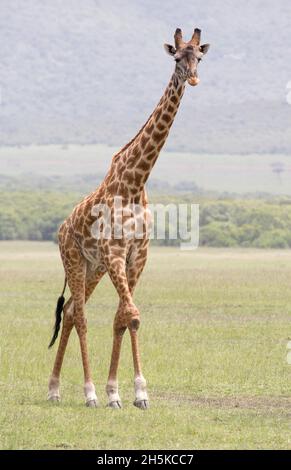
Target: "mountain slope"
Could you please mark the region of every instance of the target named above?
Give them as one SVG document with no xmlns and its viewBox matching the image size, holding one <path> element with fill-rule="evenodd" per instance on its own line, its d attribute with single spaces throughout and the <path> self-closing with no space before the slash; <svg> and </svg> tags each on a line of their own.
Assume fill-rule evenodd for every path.
<svg viewBox="0 0 291 470">
<path fill-rule="evenodd" d="M 289 40 L 291 5 L 289 0 L 255 0 L 243 2 L 228 0 L 222 3 L 215 0 L 177 1 L 166 2 L 118 0 L 111 2 L 88 0 L 25 0 L 0 0 L 0 77 L 1 95 L 0 118 L 0 145 L 40 143 L 61 143 L 65 142 L 86 143 L 98 142 L 120 147 L 137 132 L 158 101 L 175 65 L 162 49 L 163 42 L 173 42 L 172 36 L 177 25 L 182 27 L 186 38 L 190 36 L 194 26 L 203 28 L 203 41 L 211 43 L 211 49 L 200 67 L 201 84 L 195 89 L 187 89 L 183 102 L 167 144 L 167 149 L 200 152 L 235 152 L 240 153 L 257 152 L 291 153 L 291 107 L 286 100 L 286 85 L 291 79 L 291 44 Z"/>
</svg>

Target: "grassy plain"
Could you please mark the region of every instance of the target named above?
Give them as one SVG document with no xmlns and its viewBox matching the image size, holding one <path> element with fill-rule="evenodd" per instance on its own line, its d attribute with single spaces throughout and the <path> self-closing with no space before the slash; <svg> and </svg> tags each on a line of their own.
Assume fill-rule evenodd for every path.
<svg viewBox="0 0 291 470">
<path fill-rule="evenodd" d="M 0 383 L 0 449 L 186 449 L 291 448 L 291 367 L 286 360 L 286 345 L 291 332 L 291 251 L 200 249 L 195 252 L 182 252 L 178 249 L 151 248 L 149 261 L 134 296 L 143 316 L 140 334 L 144 374 L 147 379 L 151 403 L 151 409 L 144 413 L 133 406 L 132 361 L 128 334 L 125 339 L 119 375 L 120 389 L 124 407 L 121 411 L 106 408 L 105 386 L 111 347 L 112 322 L 117 304 L 117 296 L 108 279 L 101 281 L 87 306 L 89 328 L 88 339 L 95 384 L 101 405 L 99 409 L 86 409 L 83 402 L 81 359 L 76 333 L 72 334 L 65 359 L 62 377 L 62 401 L 58 406 L 46 402 L 47 383 L 55 353 L 47 348 L 51 333 L 55 303 L 63 284 L 63 271 L 56 246 L 51 243 L 23 242 L 0 242 L 0 332 L 1 344 Z"/>
<path fill-rule="evenodd" d="M 149 182 L 150 186 L 154 180 L 174 186 L 179 183 L 195 182 L 200 188 L 222 192 L 249 193 L 261 192 L 265 193 L 291 195 L 290 174 L 291 170 L 290 155 L 286 154 L 250 154 L 246 155 L 217 153 L 212 154 L 200 153 L 171 152 L 162 150 L 161 154 L 153 169 Z M 93 176 L 84 192 L 96 188 L 97 180 L 103 178 L 107 171 L 113 155 L 119 148 L 100 144 L 94 145 L 75 145 L 37 145 L 18 147 L 0 147 L 1 177 L 7 176 L 21 178 L 23 182 L 19 189 L 25 184 L 38 185 L 41 177 L 59 177 L 63 186 L 72 188 L 73 177 L 79 178 L 85 175 Z M 274 170 L 273 164 L 283 168 L 279 176 Z M 80 190 L 77 182 L 76 189 Z M 121 141 L 121 146 L 126 142 Z"/>
</svg>

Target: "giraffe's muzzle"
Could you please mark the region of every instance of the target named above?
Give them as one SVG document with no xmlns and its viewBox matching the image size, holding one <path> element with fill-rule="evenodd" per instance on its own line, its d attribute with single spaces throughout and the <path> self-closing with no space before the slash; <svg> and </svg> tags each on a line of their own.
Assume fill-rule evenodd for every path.
<svg viewBox="0 0 291 470">
<path fill-rule="evenodd" d="M 199 84 L 200 80 L 197 76 L 193 76 L 195 77 L 191 77 L 187 79 L 187 80 L 189 84 L 189 85 L 193 86 L 197 86 Z"/>
</svg>

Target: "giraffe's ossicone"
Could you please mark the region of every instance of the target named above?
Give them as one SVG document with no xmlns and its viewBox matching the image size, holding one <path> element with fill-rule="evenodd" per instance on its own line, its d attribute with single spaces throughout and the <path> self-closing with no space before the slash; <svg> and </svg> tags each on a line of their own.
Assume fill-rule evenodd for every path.
<svg viewBox="0 0 291 470">
<path fill-rule="evenodd" d="M 175 46 L 165 45 L 165 50 L 175 59 L 175 70 L 163 95 L 150 117 L 135 137 L 114 156 L 109 170 L 104 180 L 98 188 L 75 207 L 71 214 L 60 227 L 58 238 L 60 250 L 65 272 L 65 285 L 57 306 L 54 332 L 50 347 L 54 344 L 60 328 L 62 312 L 63 316 L 61 336 L 53 369 L 49 382 L 48 400 L 60 401 L 59 382 L 60 372 L 71 329 L 75 326 L 79 337 L 85 380 L 84 390 L 86 405 L 96 407 L 98 403 L 89 365 L 86 335 L 87 331 L 87 323 L 85 313 L 85 304 L 104 274 L 108 274 L 119 296 L 119 303 L 113 325 L 113 345 L 108 379 L 106 389 L 110 407 L 121 408 L 121 402 L 118 389 L 117 374 L 121 346 L 124 333 L 128 328 L 131 339 L 134 370 L 135 406 L 145 410 L 149 404 L 145 380 L 142 373 L 137 334 L 140 323 L 140 313 L 133 301 L 133 291 L 146 263 L 149 240 L 148 229 L 150 222 L 145 184 L 165 142 L 179 106 L 187 82 L 193 86 L 198 84 L 197 66 L 209 48 L 208 44 L 200 45 L 200 29 L 195 29 L 190 41 L 184 43 L 181 30 L 177 29 L 174 36 Z M 131 233 L 132 217 L 131 208 L 133 204 L 142 209 L 138 215 L 141 229 L 139 235 L 127 236 Z M 67 282 L 71 295 L 66 304 L 63 296 L 66 288 Z M 116 213 L 116 199 L 121 205 L 121 211 Z M 100 230 L 96 236 L 96 224 Z"/>
</svg>

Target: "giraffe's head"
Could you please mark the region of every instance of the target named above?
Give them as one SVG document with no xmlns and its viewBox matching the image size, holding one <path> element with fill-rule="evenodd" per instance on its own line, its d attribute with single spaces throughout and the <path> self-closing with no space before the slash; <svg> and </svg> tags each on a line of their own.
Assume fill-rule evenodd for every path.
<svg viewBox="0 0 291 470">
<path fill-rule="evenodd" d="M 199 81 L 197 73 L 197 67 L 202 58 L 207 52 L 210 46 L 209 44 L 200 45 L 201 30 L 196 28 L 190 41 L 184 43 L 182 36 L 182 30 L 177 28 L 174 36 L 175 42 L 175 47 L 166 43 L 164 46 L 166 51 L 169 55 L 173 56 L 176 62 L 176 73 L 183 79 L 188 81 L 189 84 L 193 86 L 198 85 Z"/>
</svg>

